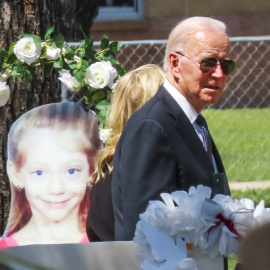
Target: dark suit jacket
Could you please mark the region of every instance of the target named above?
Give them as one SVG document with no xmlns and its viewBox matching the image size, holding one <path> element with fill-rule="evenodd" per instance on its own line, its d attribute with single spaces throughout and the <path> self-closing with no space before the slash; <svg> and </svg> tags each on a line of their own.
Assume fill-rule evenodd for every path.
<svg viewBox="0 0 270 270">
<path fill-rule="evenodd" d="M 113 163 L 112 192 L 112 198 L 114 210 L 115 228 L 115 240 L 132 240 L 134 236 L 135 228 L 139 218 L 139 214 L 145 211 L 149 200 L 153 200 L 160 199 L 160 193 L 165 192 L 170 193 L 176 190 L 183 190 L 187 191 L 192 186 L 196 186 L 200 184 L 212 187 L 211 179 L 214 169 L 200 140 L 193 126 L 183 111 L 174 99 L 162 85 L 156 95 L 151 99 L 129 119 L 124 129 L 121 137 L 117 145 Z M 219 172 L 225 172 L 221 159 L 214 143 L 212 141 L 212 150 Z M 226 178 L 224 186 L 225 194 L 230 194 Z"/>
</svg>

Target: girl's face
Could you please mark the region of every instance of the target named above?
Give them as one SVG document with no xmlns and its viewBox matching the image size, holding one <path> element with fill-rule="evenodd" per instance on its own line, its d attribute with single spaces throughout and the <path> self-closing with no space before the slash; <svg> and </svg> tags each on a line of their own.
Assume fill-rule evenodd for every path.
<svg viewBox="0 0 270 270">
<path fill-rule="evenodd" d="M 41 219 L 49 221 L 58 222 L 69 219 L 77 219 L 80 204 L 84 196 L 87 182 L 91 179 L 89 173 L 89 166 L 86 154 L 82 152 L 79 146 L 79 139 L 82 135 L 80 131 L 68 130 L 59 132 L 45 128 L 38 128 L 29 130 L 22 140 L 19 145 L 19 151 L 23 151 L 24 159 L 24 164 L 19 173 L 19 177 L 25 189 L 25 193 L 32 212 L 33 218 Z"/>
</svg>

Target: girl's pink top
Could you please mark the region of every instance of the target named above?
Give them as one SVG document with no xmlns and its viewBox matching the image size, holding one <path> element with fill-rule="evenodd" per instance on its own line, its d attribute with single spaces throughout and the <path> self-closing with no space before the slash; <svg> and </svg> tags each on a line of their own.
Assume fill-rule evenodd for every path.
<svg viewBox="0 0 270 270">
<path fill-rule="evenodd" d="M 14 239 L 13 235 L 12 235 L 8 237 L 4 237 L 0 238 L 0 249 L 3 248 L 18 246 L 20 246 L 16 240 Z M 81 241 L 78 243 L 88 243 L 90 242 L 86 234 L 85 234 Z"/>
</svg>

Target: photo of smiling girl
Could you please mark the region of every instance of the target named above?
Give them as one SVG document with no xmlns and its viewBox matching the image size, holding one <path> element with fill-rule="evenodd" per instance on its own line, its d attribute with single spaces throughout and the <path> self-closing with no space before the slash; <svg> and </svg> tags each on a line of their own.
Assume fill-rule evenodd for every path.
<svg viewBox="0 0 270 270">
<path fill-rule="evenodd" d="M 0 240 L 0 247 L 18 246 L 22 245 L 39 244 L 80 243 L 89 242 L 85 232 L 87 214 L 89 206 L 90 192 L 94 176 L 96 157 L 97 152 L 101 146 L 96 118 L 91 112 L 86 112 L 78 103 L 64 102 L 45 105 L 33 109 L 22 116 L 13 124 L 8 136 L 8 153 L 7 170 L 11 185 L 11 205 L 9 217 L 5 232 Z"/>
</svg>

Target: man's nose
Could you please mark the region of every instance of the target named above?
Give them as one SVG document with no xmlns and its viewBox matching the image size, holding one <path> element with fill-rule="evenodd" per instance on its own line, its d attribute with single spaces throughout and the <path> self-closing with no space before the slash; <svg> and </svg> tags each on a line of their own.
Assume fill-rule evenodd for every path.
<svg viewBox="0 0 270 270">
<path fill-rule="evenodd" d="M 222 70 L 221 66 L 222 65 L 218 62 L 216 66 L 212 72 L 211 75 L 214 77 L 219 78 L 225 76 L 225 75 Z"/>
</svg>

